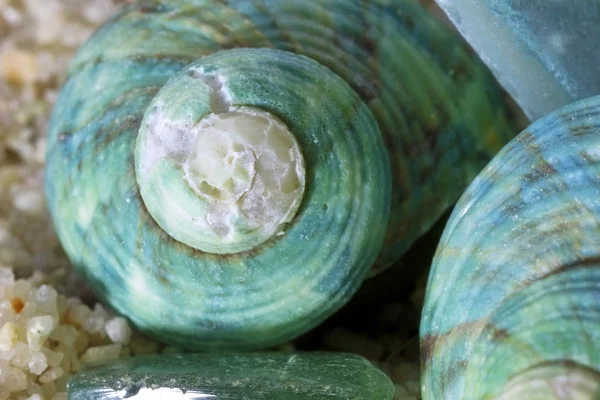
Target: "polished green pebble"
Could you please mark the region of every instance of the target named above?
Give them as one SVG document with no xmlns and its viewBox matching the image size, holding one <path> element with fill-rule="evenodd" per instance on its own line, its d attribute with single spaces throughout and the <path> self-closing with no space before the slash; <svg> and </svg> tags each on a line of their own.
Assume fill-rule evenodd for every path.
<svg viewBox="0 0 600 400">
<path fill-rule="evenodd" d="M 249 353 L 237 355 L 221 354 L 195 354 L 143 356 L 122 360 L 114 364 L 88 368 L 74 376 L 68 383 L 69 400 L 170 399 L 258 400 L 392 400 L 394 393 L 394 386 L 384 373 L 376 368 L 365 359 L 357 355 L 338 353 Z"/>
<path fill-rule="evenodd" d="M 600 90 L 600 78 L 595 67 L 600 61 L 600 56 L 597 51 L 600 34 L 600 3 L 596 0 L 564 1 L 532 0 L 521 1 L 509 0 L 436 0 L 440 6 L 493 72 L 500 82 L 532 121 L 538 119 L 564 105 L 598 94 Z"/>
</svg>

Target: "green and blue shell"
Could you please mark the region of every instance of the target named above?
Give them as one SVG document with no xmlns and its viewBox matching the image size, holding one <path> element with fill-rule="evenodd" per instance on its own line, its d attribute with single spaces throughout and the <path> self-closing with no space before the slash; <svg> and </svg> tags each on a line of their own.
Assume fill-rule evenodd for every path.
<svg viewBox="0 0 600 400">
<path fill-rule="evenodd" d="M 477 177 L 459 201 L 445 229 L 432 266 L 421 323 L 422 391 L 424 399 L 506 400 L 511 399 L 600 399 L 600 97 L 594 97 L 565 107 L 537 121 L 508 144 Z"/>
<path fill-rule="evenodd" d="M 79 50 L 54 111 L 48 137 L 46 188 L 49 206 L 60 240 L 76 268 L 88 279 L 98 295 L 142 330 L 166 342 L 195 349 L 252 349 L 284 342 L 314 327 L 346 303 L 369 272 L 390 266 L 455 201 L 471 179 L 510 137 L 511 127 L 498 85 L 457 36 L 412 0 L 226 0 L 148 0 L 127 5 Z"/>
</svg>

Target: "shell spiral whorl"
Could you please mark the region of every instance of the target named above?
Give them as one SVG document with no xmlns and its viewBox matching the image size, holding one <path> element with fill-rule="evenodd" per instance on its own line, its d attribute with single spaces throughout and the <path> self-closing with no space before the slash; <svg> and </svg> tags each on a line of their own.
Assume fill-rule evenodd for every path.
<svg viewBox="0 0 600 400">
<path fill-rule="evenodd" d="M 304 57 L 273 49 L 237 49 L 215 53 L 186 68 L 164 86 L 148 107 L 137 142 L 136 161 L 137 178 L 145 204 L 162 229 L 181 242 L 205 252 L 223 254 L 247 251 L 279 233 L 276 255 L 269 255 L 274 245 L 261 250 L 259 265 L 276 265 L 278 257 L 286 256 L 285 268 L 298 271 L 317 264 L 323 273 L 344 254 L 368 268 L 379 252 L 389 214 L 390 177 L 387 156 L 376 122 L 362 101 L 346 83 L 316 62 Z M 308 181 L 313 183 L 306 188 L 306 198 L 322 207 L 303 207 L 295 222 L 284 225 L 281 220 L 291 220 L 299 206 L 304 189 L 305 174 Z M 186 167 L 191 157 L 197 178 L 206 189 L 192 185 Z M 228 99 L 215 107 L 214 92 L 207 82 L 219 82 L 220 96 Z M 308 234 L 307 229 L 322 239 L 297 247 Z M 361 151 L 365 153 L 365 164 L 352 163 Z M 303 149 L 309 169 L 305 173 L 299 147 Z M 264 131 L 272 122 L 280 126 L 279 132 Z M 226 130 L 238 142 L 228 145 L 225 141 Z M 229 197 L 221 199 L 228 180 L 231 184 Z M 340 233 L 339 241 L 328 241 L 331 232 Z M 271 115 L 286 121 L 291 133 L 280 133 L 288 129 Z M 365 237 L 369 223 L 379 227 Z M 227 170 L 236 170 L 239 178 L 231 179 Z M 285 162 L 300 161 L 294 168 L 286 168 Z M 231 157 L 232 166 L 222 166 L 227 157 Z M 330 208 L 336 219 L 328 220 L 327 214 Z M 198 155 L 190 151 L 195 146 L 200 150 Z M 322 154 L 322 147 L 329 148 L 327 156 Z M 219 184 L 222 190 L 215 189 L 210 183 Z M 199 213 L 191 220 L 191 209 Z M 224 172 L 227 179 L 220 184 Z M 308 228 L 293 228 L 307 224 Z"/>
<path fill-rule="evenodd" d="M 474 181 L 459 201 L 445 229 L 432 266 L 421 324 L 421 342 L 424 399 L 529 399 L 598 398 L 600 390 L 600 226 L 597 219 L 600 214 L 600 147 L 598 123 L 600 112 L 600 97 L 594 97 L 563 108 L 534 123 L 501 151 Z"/>
<path fill-rule="evenodd" d="M 230 0 L 150 0 L 127 5 L 79 51 L 52 116 L 48 145 L 46 190 L 53 219 L 66 252 L 101 297 L 143 329 L 161 340 L 188 348 L 256 348 L 281 343 L 313 327 L 342 306 L 357 289 L 370 268 L 380 269 L 395 261 L 440 216 L 488 159 L 509 139 L 510 126 L 500 91 L 489 73 L 449 31 L 412 0 L 328 0 L 308 1 Z"/>
</svg>

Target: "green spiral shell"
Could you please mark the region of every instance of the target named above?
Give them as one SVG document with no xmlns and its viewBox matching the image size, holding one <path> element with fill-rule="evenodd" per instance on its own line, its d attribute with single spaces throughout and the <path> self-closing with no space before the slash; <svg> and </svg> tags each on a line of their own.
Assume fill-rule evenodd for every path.
<svg viewBox="0 0 600 400">
<path fill-rule="evenodd" d="M 455 35 L 412 0 L 320 0 L 316 1 L 232 0 L 149 0 L 127 5 L 83 46 L 73 62 L 52 117 L 48 140 L 46 187 L 50 210 L 61 242 L 73 262 L 93 286 L 98 295 L 142 329 L 161 340 L 191 349 L 256 348 L 283 342 L 317 325 L 349 300 L 368 272 L 390 266 L 454 202 L 464 187 L 510 137 L 511 128 L 500 91 L 491 76 Z M 256 198 L 248 207 L 231 202 L 257 181 L 247 178 L 259 173 L 261 153 L 244 150 L 250 141 L 216 137 L 240 149 L 228 173 L 207 176 L 185 171 L 214 164 L 212 157 L 224 149 L 200 138 L 212 129 L 244 111 L 248 122 L 264 117 L 294 137 L 302 156 L 290 156 L 299 171 L 292 189 L 296 197 L 284 205 L 277 199 L 288 192 L 279 184 L 273 197 Z M 263 229 L 255 223 L 273 210 L 257 206 L 266 198 L 282 211 Z"/>
<path fill-rule="evenodd" d="M 432 266 L 421 324 L 423 399 L 600 399 L 600 199 L 600 97 L 594 97 L 565 107 L 537 121 L 508 144 L 477 177 L 459 201 L 445 229 Z"/>
</svg>

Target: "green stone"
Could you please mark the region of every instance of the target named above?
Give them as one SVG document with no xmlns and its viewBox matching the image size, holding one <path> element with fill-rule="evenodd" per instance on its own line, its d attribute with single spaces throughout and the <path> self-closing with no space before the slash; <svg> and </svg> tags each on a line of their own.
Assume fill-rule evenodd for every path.
<svg viewBox="0 0 600 400">
<path fill-rule="evenodd" d="M 126 359 L 110 365 L 91 367 L 74 376 L 68 384 L 69 400 L 142 399 L 234 399 L 263 400 L 340 399 L 381 400 L 393 398 L 394 386 L 384 373 L 358 355 L 339 353 L 249 353 L 245 354 L 178 354 L 143 356 Z"/>
<path fill-rule="evenodd" d="M 598 94 L 600 89 L 600 77 L 597 72 L 597 66 L 600 61 L 600 54 L 597 50 L 600 39 L 600 0 L 560 1 L 538 0 L 436 0 L 452 21 L 531 120 L 536 120 L 562 106 Z"/>
</svg>

